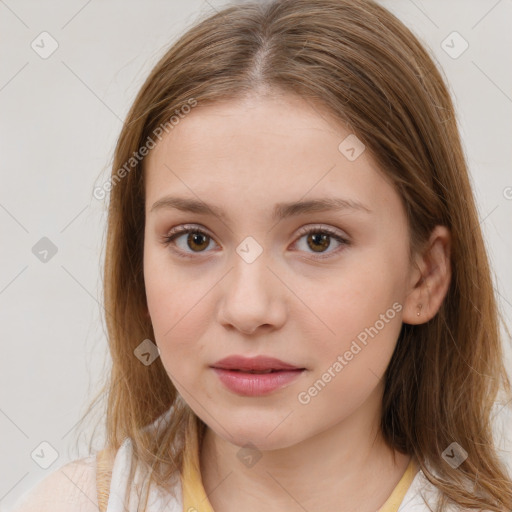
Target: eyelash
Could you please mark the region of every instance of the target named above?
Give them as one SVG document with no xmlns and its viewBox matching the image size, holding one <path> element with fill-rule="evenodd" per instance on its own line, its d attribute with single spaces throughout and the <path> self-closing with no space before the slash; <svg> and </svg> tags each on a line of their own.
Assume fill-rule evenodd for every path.
<svg viewBox="0 0 512 512">
<path fill-rule="evenodd" d="M 313 256 L 313 259 L 321 260 L 330 257 L 343 249 L 343 246 L 349 246 L 350 242 L 341 236 L 338 232 L 331 228 L 325 227 L 320 228 L 320 227 L 313 226 L 311 227 L 302 228 L 299 232 L 300 236 L 297 240 L 299 240 L 304 236 L 312 233 L 329 235 L 331 237 L 341 244 L 341 247 L 328 253 L 317 253 L 320 254 L 328 254 L 324 256 Z M 205 230 L 193 225 L 184 225 L 173 229 L 163 238 L 162 243 L 166 247 L 172 243 L 175 239 L 184 234 L 194 233 L 203 235 L 213 240 L 213 238 Z M 172 249 L 179 257 L 191 259 L 197 257 L 192 253 L 187 253 L 174 248 Z M 201 252 L 197 252 L 196 254 L 201 254 Z"/>
</svg>

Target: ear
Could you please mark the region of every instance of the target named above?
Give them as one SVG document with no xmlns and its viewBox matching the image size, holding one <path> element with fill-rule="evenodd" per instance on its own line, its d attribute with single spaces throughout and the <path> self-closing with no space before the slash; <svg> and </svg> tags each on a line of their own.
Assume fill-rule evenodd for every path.
<svg viewBox="0 0 512 512">
<path fill-rule="evenodd" d="M 451 244 L 451 235 L 447 227 L 438 225 L 432 232 L 429 240 L 422 254 L 416 255 L 408 286 L 408 292 L 404 304 L 404 310 L 402 319 L 404 323 L 415 325 L 425 323 L 436 315 L 448 290 L 451 278 L 451 266 L 450 262 Z"/>
</svg>

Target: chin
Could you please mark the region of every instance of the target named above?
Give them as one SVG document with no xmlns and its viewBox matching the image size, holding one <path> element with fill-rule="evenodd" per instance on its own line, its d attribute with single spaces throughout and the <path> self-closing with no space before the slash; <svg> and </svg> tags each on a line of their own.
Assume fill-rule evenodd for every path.
<svg viewBox="0 0 512 512">
<path fill-rule="evenodd" d="M 258 414 L 256 419 L 254 414 L 250 415 L 242 413 L 240 417 L 236 418 L 225 416 L 222 422 L 223 429 L 217 425 L 209 426 L 217 435 L 226 441 L 242 448 L 248 444 L 251 444 L 263 451 L 280 449 L 288 447 L 297 443 L 301 439 L 296 439 L 297 433 L 291 430 L 292 424 L 288 423 L 288 418 L 283 421 L 284 414 L 270 414 L 265 418 Z"/>
</svg>

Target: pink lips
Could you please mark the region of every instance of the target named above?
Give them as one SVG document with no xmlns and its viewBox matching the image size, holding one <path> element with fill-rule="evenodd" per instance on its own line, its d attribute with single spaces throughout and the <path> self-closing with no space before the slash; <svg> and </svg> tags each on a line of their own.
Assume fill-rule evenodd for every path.
<svg viewBox="0 0 512 512">
<path fill-rule="evenodd" d="M 305 368 L 300 368 L 284 362 L 278 359 L 266 356 L 260 356 L 249 358 L 235 355 L 220 360 L 211 366 L 223 384 L 229 389 L 238 394 L 246 396 L 256 396 L 270 393 L 286 385 L 301 375 Z"/>
</svg>

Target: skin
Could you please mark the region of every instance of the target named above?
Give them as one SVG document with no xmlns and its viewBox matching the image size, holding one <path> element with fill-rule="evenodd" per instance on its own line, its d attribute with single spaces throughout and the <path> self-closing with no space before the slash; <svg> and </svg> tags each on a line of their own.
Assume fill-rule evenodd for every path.
<svg viewBox="0 0 512 512">
<path fill-rule="evenodd" d="M 386 501 L 407 467 L 410 457 L 385 446 L 379 428 L 384 373 L 390 361 L 402 323 L 424 323 L 437 313 L 449 285 L 449 231 L 438 225 L 425 251 L 410 261 L 407 221 L 400 197 L 377 167 L 368 150 L 351 162 L 337 148 L 350 131 L 330 118 L 320 107 L 293 95 L 273 94 L 194 108 L 150 153 L 146 161 L 146 218 L 144 252 L 144 272 L 148 309 L 163 365 L 180 394 L 208 427 L 200 455 L 202 482 L 215 512 L 260 511 L 299 511 L 375 512 Z M 209 365 L 231 354 L 269 355 L 306 369 L 294 382 L 266 396 L 242 397 L 225 388 Z M 374 324 L 396 302 L 402 308 L 307 405 L 298 400 L 299 393 L 307 390 L 347 351 L 358 334 Z M 274 222 L 270 216 L 275 203 L 324 197 L 343 197 L 363 203 L 371 212 L 352 210 L 308 213 Z M 196 199 L 224 208 L 227 217 L 184 212 L 166 207 L 151 211 L 153 203 L 169 194 Z M 174 248 L 193 257 L 181 258 L 161 241 L 171 228 L 190 223 L 207 231 L 210 237 L 191 245 L 186 234 L 175 240 Z M 351 243 L 343 246 L 332 237 L 328 247 L 316 251 L 307 245 L 312 235 L 297 234 L 302 226 L 331 227 Z M 264 251 L 249 265 L 235 250 L 247 236 L 252 236 Z M 251 468 L 244 465 L 236 454 L 249 441 L 262 457 Z"/>
</svg>

